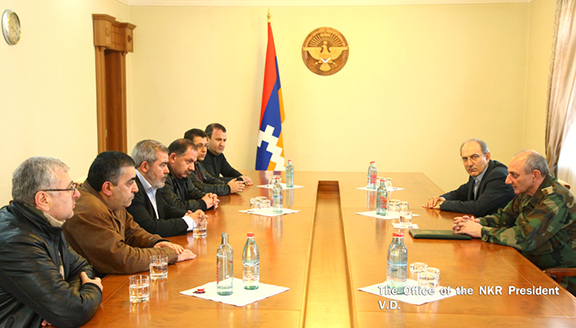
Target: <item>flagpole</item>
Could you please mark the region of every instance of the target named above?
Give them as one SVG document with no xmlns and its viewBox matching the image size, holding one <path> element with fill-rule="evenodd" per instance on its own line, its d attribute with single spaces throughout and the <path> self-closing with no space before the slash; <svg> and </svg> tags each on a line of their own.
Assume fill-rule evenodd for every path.
<svg viewBox="0 0 576 328">
<path fill-rule="evenodd" d="M 269 24 L 271 21 L 271 19 L 270 8 L 268 8 L 267 20 Z"/>
</svg>

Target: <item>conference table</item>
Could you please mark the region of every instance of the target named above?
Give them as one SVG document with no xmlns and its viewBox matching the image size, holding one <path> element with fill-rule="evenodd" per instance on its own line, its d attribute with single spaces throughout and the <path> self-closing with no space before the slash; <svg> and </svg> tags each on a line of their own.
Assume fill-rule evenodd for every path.
<svg viewBox="0 0 576 328">
<path fill-rule="evenodd" d="M 448 240 L 414 239 L 404 229 L 404 242 L 408 250 L 408 262 L 424 262 L 441 270 L 440 285 L 453 288 L 462 287 L 469 295 L 462 294 L 419 305 L 397 302 L 396 308 L 382 308 L 380 304 L 390 304 L 390 298 L 358 290 L 386 281 L 386 256 L 393 232 L 400 231 L 392 226 L 392 221 L 355 214 L 375 209 L 375 192 L 356 189 L 366 184 L 366 175 L 362 173 L 316 172 L 295 172 L 295 184 L 304 187 L 284 191 L 284 207 L 299 211 L 274 218 L 239 212 L 249 208 L 251 197 L 264 196 L 271 199 L 271 189 L 256 187 L 267 183 L 270 175 L 285 173 L 252 171 L 247 173 L 255 182 L 241 193 L 221 197 L 219 209 L 208 211 L 208 232 L 206 238 L 194 239 L 191 234 L 167 238 L 197 253 L 197 259 L 169 265 L 168 279 L 152 282 L 149 302 L 137 304 L 130 303 L 128 292 L 128 275 L 109 275 L 103 278 L 103 301 L 96 314 L 85 327 L 290 327 L 366 327 L 395 326 L 418 327 L 504 326 L 543 327 L 576 327 L 576 298 L 559 286 L 559 295 L 519 295 L 508 293 L 509 288 L 555 288 L 559 285 L 514 249 L 477 240 Z M 287 291 L 241 307 L 184 295 L 179 292 L 216 281 L 216 252 L 224 232 L 229 233 L 229 241 L 234 250 L 234 277 L 242 279 L 242 254 L 247 232 L 253 232 L 260 251 L 260 283 L 288 287 Z M 393 192 L 392 199 L 407 201 L 415 215 L 413 222 L 421 229 L 451 229 L 454 217 L 462 214 L 421 208 L 428 198 L 441 194 L 442 190 L 422 173 L 379 173 L 383 177 L 392 177 L 394 186 L 404 189 Z M 501 295 L 481 295 L 481 291 L 494 291 L 501 286 Z"/>
</svg>

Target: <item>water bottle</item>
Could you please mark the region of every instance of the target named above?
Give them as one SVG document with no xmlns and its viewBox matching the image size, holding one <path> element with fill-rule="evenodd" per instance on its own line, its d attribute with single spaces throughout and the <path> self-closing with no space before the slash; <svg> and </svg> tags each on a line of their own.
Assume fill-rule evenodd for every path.
<svg viewBox="0 0 576 328">
<path fill-rule="evenodd" d="M 385 179 L 380 179 L 379 184 L 377 191 L 377 207 L 376 214 L 379 215 L 385 216 L 387 215 L 388 203 L 388 195 L 387 188 L 385 184 Z"/>
<path fill-rule="evenodd" d="M 255 241 L 253 232 L 249 232 L 247 235 L 247 240 L 244 248 L 242 257 L 243 261 L 243 279 L 244 289 L 251 290 L 258 289 L 259 285 L 259 251 Z"/>
<path fill-rule="evenodd" d="M 404 294 L 404 287 L 406 286 L 407 274 L 407 249 L 403 242 L 403 233 L 393 233 L 393 238 L 388 250 L 387 261 L 387 284 L 392 289 L 397 289 L 397 295 Z"/>
<path fill-rule="evenodd" d="M 368 169 L 367 176 L 367 188 L 373 190 L 377 189 L 376 188 L 377 178 L 377 169 L 375 163 L 375 161 L 371 161 Z"/>
<path fill-rule="evenodd" d="M 228 243 L 228 233 L 222 233 L 222 241 L 220 245 L 217 250 L 217 294 L 222 296 L 231 295 L 233 292 L 233 251 L 232 247 Z"/>
<path fill-rule="evenodd" d="M 281 214 L 282 213 L 283 205 L 283 196 L 282 187 L 280 181 L 280 177 L 277 177 L 273 187 L 273 213 L 277 214 Z"/>
<path fill-rule="evenodd" d="M 286 187 L 289 188 L 293 188 L 294 186 L 294 168 L 291 162 L 291 160 L 288 160 L 288 163 L 286 167 Z"/>
</svg>

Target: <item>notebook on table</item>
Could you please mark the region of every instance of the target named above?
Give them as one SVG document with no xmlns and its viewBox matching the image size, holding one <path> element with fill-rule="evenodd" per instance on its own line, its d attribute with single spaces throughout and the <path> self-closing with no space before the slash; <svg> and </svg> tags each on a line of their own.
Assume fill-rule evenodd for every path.
<svg viewBox="0 0 576 328">
<path fill-rule="evenodd" d="M 455 234 L 453 230 L 431 230 L 417 229 L 413 229 L 409 231 L 413 238 L 418 239 L 452 239 L 469 240 L 473 238 L 468 235 L 459 234 Z"/>
</svg>

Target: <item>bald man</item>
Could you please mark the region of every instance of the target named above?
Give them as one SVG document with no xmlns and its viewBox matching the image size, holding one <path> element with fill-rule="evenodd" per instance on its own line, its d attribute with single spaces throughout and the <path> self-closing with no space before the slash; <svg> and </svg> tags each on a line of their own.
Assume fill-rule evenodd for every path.
<svg viewBox="0 0 576 328">
<path fill-rule="evenodd" d="M 491 154 L 486 143 L 479 139 L 470 139 L 461 144 L 460 150 L 461 159 L 465 169 L 469 176 L 468 182 L 462 185 L 457 189 L 439 196 L 431 198 L 423 207 L 428 208 L 434 208 L 446 211 L 457 212 L 479 216 L 483 216 L 495 213 L 498 209 L 503 207 L 511 201 L 514 197 L 514 193 L 511 187 L 505 183 L 506 178 L 508 173 L 505 165 L 495 160 L 491 160 Z"/>
</svg>

